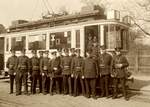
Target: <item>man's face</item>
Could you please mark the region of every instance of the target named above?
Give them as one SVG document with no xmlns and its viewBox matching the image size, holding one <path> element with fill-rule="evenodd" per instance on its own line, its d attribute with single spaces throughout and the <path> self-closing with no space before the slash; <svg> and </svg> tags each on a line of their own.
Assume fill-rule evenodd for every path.
<svg viewBox="0 0 150 107">
<path fill-rule="evenodd" d="M 57 52 L 57 56 L 61 56 L 62 54 L 62 52 Z"/>
<path fill-rule="evenodd" d="M 51 56 L 55 59 L 57 56 L 58 55 L 54 54 Z"/>
<path fill-rule="evenodd" d="M 15 52 L 12 52 L 11 55 L 14 56 L 15 56 Z"/>
<path fill-rule="evenodd" d="M 49 54 L 48 53 L 44 53 L 43 56 L 44 57 L 48 57 Z"/>
<path fill-rule="evenodd" d="M 39 53 L 39 56 L 42 57 L 43 57 L 43 53 Z"/>
<path fill-rule="evenodd" d="M 88 53 L 86 53 L 87 57 L 90 57 L 90 54 Z"/>
<path fill-rule="evenodd" d="M 32 53 L 32 56 L 35 57 L 37 56 L 36 53 Z"/>
<path fill-rule="evenodd" d="M 104 49 L 100 49 L 100 53 L 103 54 L 107 51 Z"/>
<path fill-rule="evenodd" d="M 67 52 L 65 52 L 65 55 L 68 56 L 70 54 Z"/>
<path fill-rule="evenodd" d="M 116 51 L 116 55 L 120 55 L 122 53 L 120 51 Z"/>
<path fill-rule="evenodd" d="M 90 40 L 92 40 L 92 36 L 90 34 L 88 38 Z"/>
<path fill-rule="evenodd" d="M 80 53 L 78 52 L 76 54 L 78 58 L 80 55 Z"/>
<path fill-rule="evenodd" d="M 21 55 L 24 56 L 25 56 L 25 52 L 21 52 Z"/>
<path fill-rule="evenodd" d="M 72 50 L 71 54 L 75 54 L 74 50 L 73 52 Z"/>
</svg>

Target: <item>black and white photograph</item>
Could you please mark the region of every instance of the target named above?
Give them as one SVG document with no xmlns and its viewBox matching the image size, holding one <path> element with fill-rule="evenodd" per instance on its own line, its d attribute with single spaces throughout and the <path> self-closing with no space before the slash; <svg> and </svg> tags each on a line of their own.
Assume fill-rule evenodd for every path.
<svg viewBox="0 0 150 107">
<path fill-rule="evenodd" d="M 0 0 L 0 107 L 150 107 L 150 0 Z"/>
</svg>

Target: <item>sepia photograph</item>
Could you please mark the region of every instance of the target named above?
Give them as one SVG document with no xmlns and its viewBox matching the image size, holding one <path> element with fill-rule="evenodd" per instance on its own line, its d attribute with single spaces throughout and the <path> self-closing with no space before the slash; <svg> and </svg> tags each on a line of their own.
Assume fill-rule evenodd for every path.
<svg viewBox="0 0 150 107">
<path fill-rule="evenodd" d="M 150 0 L 0 0 L 0 107 L 150 107 Z"/>
</svg>

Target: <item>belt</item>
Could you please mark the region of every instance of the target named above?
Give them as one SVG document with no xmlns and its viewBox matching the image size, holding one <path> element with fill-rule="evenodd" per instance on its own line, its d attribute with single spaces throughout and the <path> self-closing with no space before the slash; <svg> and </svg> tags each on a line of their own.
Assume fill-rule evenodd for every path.
<svg viewBox="0 0 150 107">
<path fill-rule="evenodd" d="M 99 66 L 100 68 L 104 68 L 106 66 L 104 64 L 100 64 Z"/>
<path fill-rule="evenodd" d="M 69 68 L 69 66 L 64 66 L 64 68 Z"/>
<path fill-rule="evenodd" d="M 33 66 L 33 68 L 39 68 L 39 66 Z"/>
<path fill-rule="evenodd" d="M 39 68 L 39 66 L 33 66 L 32 70 L 33 69 L 34 70 L 38 70 Z"/>
<path fill-rule="evenodd" d="M 57 67 L 53 67 L 54 72 L 55 71 L 59 69 Z"/>
<path fill-rule="evenodd" d="M 22 65 L 21 64 L 20 69 L 26 69 L 28 67 L 26 65 Z"/>
<path fill-rule="evenodd" d="M 81 69 L 81 67 L 76 67 L 76 69 Z"/>
</svg>

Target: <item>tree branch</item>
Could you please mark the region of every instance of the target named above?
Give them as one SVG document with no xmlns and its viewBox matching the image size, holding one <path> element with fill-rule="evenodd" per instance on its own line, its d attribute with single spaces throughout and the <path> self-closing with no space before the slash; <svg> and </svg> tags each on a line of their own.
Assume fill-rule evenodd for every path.
<svg viewBox="0 0 150 107">
<path fill-rule="evenodd" d="M 150 36 L 150 33 L 144 30 L 135 20 L 132 16 L 129 16 L 136 26 L 145 34 L 149 36 Z"/>
</svg>

